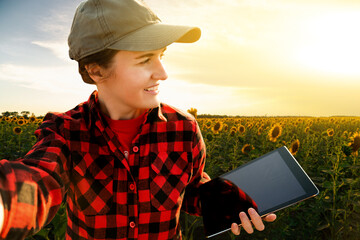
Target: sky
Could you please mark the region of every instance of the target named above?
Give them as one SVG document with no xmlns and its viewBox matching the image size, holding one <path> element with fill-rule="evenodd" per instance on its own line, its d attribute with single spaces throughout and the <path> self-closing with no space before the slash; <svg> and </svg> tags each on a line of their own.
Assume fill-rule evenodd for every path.
<svg viewBox="0 0 360 240">
<path fill-rule="evenodd" d="M 202 31 L 201 39 L 195 43 L 189 44 L 175 43 L 169 46 L 165 54 L 164 62 L 169 78 L 161 83 L 160 97 L 162 101 L 184 110 L 195 107 L 199 114 L 236 115 L 245 116 L 360 116 L 360 31 L 358 30 L 360 21 L 360 1 L 356 0 L 215 0 L 147 0 L 145 1 L 164 23 L 183 25 L 198 26 Z M 50 111 L 64 112 L 87 100 L 95 86 L 83 83 L 77 71 L 77 63 L 68 57 L 67 38 L 76 7 L 82 1 L 76 0 L 0 0 L 0 113 L 6 111 L 29 111 L 37 115 L 42 115 Z"/>
</svg>

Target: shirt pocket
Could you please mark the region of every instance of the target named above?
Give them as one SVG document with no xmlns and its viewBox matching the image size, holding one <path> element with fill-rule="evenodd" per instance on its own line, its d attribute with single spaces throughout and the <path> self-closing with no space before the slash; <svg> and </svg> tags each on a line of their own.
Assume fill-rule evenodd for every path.
<svg viewBox="0 0 360 240">
<path fill-rule="evenodd" d="M 160 152 L 158 153 L 150 153 L 151 166 L 150 173 L 150 187 L 151 203 L 152 207 L 160 211 L 164 211 L 178 208 L 181 206 L 185 189 L 188 183 L 190 175 L 190 164 L 188 160 L 188 152 Z"/>
<path fill-rule="evenodd" d="M 113 180 L 114 162 L 114 158 L 111 156 L 100 155 L 94 156 L 87 153 L 83 156 L 82 160 L 77 161 L 73 161 L 73 176 L 75 204 L 84 215 L 103 215 L 110 211 L 113 201 Z"/>
</svg>

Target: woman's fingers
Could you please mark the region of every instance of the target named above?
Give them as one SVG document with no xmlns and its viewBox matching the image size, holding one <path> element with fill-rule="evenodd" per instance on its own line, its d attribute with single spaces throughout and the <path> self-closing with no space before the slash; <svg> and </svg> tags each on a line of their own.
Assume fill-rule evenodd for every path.
<svg viewBox="0 0 360 240">
<path fill-rule="evenodd" d="M 262 219 L 267 222 L 272 222 L 276 220 L 277 216 L 274 214 L 270 214 L 266 216 Z"/>
<path fill-rule="evenodd" d="M 239 235 L 241 230 L 241 225 L 240 227 L 237 223 L 233 223 L 231 226 L 231 230 L 234 235 Z"/>
<path fill-rule="evenodd" d="M 262 219 L 255 209 L 251 208 L 249 208 L 248 211 L 249 214 L 252 222 L 256 229 L 260 231 L 262 231 L 266 228 L 265 227 L 263 223 Z"/>
<path fill-rule="evenodd" d="M 250 234 L 254 232 L 252 225 L 250 221 L 245 212 L 240 212 L 239 216 L 241 221 L 241 224 L 245 231 Z"/>
<path fill-rule="evenodd" d="M 269 214 L 263 218 L 262 219 L 255 209 L 249 207 L 248 211 L 250 218 L 250 220 L 248 216 L 245 212 L 240 212 L 239 216 L 241 222 L 241 226 L 237 225 L 239 224 L 233 223 L 231 226 L 231 230 L 233 234 L 238 235 L 240 234 L 241 227 L 245 229 L 244 230 L 251 235 L 254 231 L 253 227 L 259 231 L 263 231 L 265 228 L 263 221 L 271 222 L 275 221 L 277 215 L 273 214 Z"/>
</svg>

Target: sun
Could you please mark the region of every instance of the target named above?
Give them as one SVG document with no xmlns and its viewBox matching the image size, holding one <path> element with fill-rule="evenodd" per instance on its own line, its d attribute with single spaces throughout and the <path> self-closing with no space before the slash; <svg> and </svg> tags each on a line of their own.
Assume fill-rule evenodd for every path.
<svg viewBox="0 0 360 240">
<path fill-rule="evenodd" d="M 360 21 L 360 10 L 339 10 L 326 13 L 321 15 L 310 17 L 303 26 L 304 26 L 302 33 L 301 39 L 299 39 L 300 45 L 296 51 L 295 57 L 300 64 L 312 71 L 316 71 L 327 74 L 334 74 L 342 76 L 360 76 L 360 31 L 358 31 L 358 24 Z"/>
</svg>

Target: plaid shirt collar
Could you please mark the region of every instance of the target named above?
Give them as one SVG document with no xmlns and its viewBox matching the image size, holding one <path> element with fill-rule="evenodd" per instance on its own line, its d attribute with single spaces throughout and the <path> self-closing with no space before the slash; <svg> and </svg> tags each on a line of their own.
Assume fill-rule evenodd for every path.
<svg viewBox="0 0 360 240">
<path fill-rule="evenodd" d="M 94 128 L 94 127 L 98 128 L 108 143 L 110 148 L 116 156 L 120 159 L 122 159 L 122 163 L 127 170 L 130 171 L 130 168 L 128 163 L 122 155 L 122 153 L 117 149 L 121 149 L 121 145 L 115 133 L 111 129 L 108 123 L 102 113 L 101 113 L 99 105 L 98 92 L 95 90 L 90 96 L 87 102 L 83 102 L 83 107 L 84 111 L 85 121 L 88 121 L 87 125 L 89 130 Z M 151 124 L 155 122 L 167 122 L 166 114 L 163 114 L 161 110 L 161 103 L 160 106 L 155 108 L 149 109 L 142 124 L 143 125 L 147 124 Z"/>
</svg>

